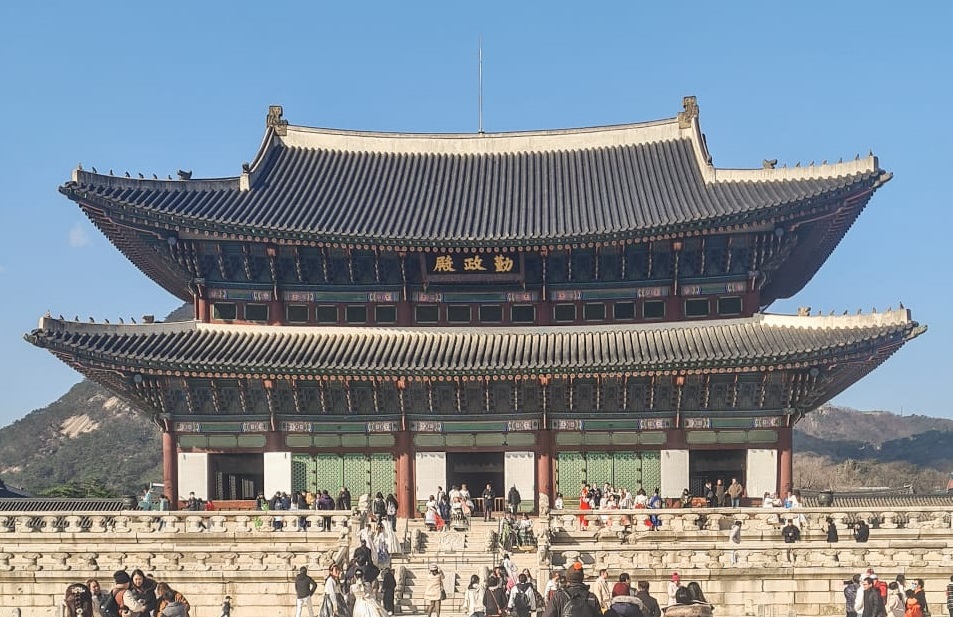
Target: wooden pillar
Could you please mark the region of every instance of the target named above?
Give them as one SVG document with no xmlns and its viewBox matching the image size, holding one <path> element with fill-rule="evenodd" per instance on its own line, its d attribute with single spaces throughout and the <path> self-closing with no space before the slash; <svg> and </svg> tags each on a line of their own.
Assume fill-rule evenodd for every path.
<svg viewBox="0 0 953 617">
<path fill-rule="evenodd" d="M 179 496 L 178 487 L 177 464 L 177 451 L 175 435 L 172 431 L 164 431 L 162 434 L 163 458 L 163 489 L 164 493 L 169 499 L 171 504 L 177 504 Z"/>
<path fill-rule="evenodd" d="M 398 516 L 404 518 L 414 518 L 416 514 L 416 504 L 414 470 L 414 455 L 412 434 L 408 429 L 396 431 L 395 450 L 397 495 L 395 496 L 398 502 Z"/>
<path fill-rule="evenodd" d="M 553 447 L 554 442 L 553 433 L 549 428 L 542 428 L 537 432 L 536 479 L 536 486 L 537 496 L 533 497 L 538 512 L 539 505 L 537 497 L 539 493 L 548 495 L 550 507 L 552 507 L 555 493 L 553 482 L 554 454 Z"/>
<path fill-rule="evenodd" d="M 792 441 L 793 429 L 790 427 L 783 427 L 779 429 L 778 451 L 779 449 L 779 488 L 778 495 L 783 499 L 787 494 L 787 492 L 793 490 L 793 452 Z"/>
</svg>

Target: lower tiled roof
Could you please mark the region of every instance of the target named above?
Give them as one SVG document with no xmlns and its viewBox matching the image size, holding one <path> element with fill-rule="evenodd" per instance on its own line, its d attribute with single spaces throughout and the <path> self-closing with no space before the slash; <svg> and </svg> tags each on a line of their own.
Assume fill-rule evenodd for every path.
<svg viewBox="0 0 953 617">
<path fill-rule="evenodd" d="M 148 372 L 181 371 L 185 372 L 294 375 L 483 375 L 711 369 L 772 365 L 810 365 L 850 353 L 888 350 L 888 354 L 925 330 L 904 310 L 858 316 L 828 317 L 760 315 L 730 320 L 618 326 L 490 328 L 393 328 L 246 326 L 187 322 L 143 325 L 84 324 L 44 317 L 27 340 L 60 356 L 67 362 Z"/>
</svg>

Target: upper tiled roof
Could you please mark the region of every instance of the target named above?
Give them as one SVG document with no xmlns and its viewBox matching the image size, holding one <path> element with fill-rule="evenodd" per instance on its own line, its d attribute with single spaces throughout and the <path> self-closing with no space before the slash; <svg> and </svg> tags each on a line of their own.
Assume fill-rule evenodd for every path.
<svg viewBox="0 0 953 617">
<path fill-rule="evenodd" d="M 490 330 L 424 328 L 410 329 L 394 328 L 239 326 L 187 322 L 132 326 L 76 323 L 45 317 L 26 339 L 71 362 L 86 366 L 119 368 L 130 371 L 276 375 L 471 375 L 573 373 L 734 368 L 778 364 L 810 366 L 859 352 L 864 362 L 877 353 L 888 355 L 924 330 L 904 309 L 884 313 L 845 317 L 759 315 L 749 318 L 718 321 L 619 326 L 498 328 Z"/>
<path fill-rule="evenodd" d="M 292 241 L 328 241 L 355 245 L 508 247 L 618 240 L 738 224 L 768 224 L 778 216 L 808 205 L 863 194 L 889 179 L 873 155 L 846 163 L 782 169 L 731 170 L 712 167 L 691 103 L 681 117 L 649 123 L 584 129 L 500 134 L 442 135 L 387 134 L 294 127 L 273 118 L 258 156 L 239 177 L 214 180 L 155 180 L 118 177 L 78 170 L 60 190 L 75 201 L 149 227 Z"/>
</svg>

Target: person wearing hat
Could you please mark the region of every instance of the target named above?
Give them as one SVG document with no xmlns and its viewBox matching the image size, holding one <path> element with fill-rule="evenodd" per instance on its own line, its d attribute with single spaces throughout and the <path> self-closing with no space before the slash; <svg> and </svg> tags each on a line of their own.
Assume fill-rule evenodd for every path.
<svg viewBox="0 0 953 617">
<path fill-rule="evenodd" d="M 440 617 L 441 601 L 447 596 L 444 587 L 444 574 L 439 568 L 437 562 L 431 562 L 428 571 L 426 578 L 426 586 L 424 595 L 424 599 L 428 602 L 427 617 Z"/>
<path fill-rule="evenodd" d="M 317 589 L 317 583 L 308 575 L 306 566 L 301 566 L 295 579 L 296 605 L 295 617 L 301 617 L 303 607 L 308 608 L 309 617 L 314 617 L 313 607 L 311 598 Z"/>
<path fill-rule="evenodd" d="M 680 577 L 677 571 L 673 573 L 667 587 L 668 597 L 668 605 L 671 606 L 676 604 L 676 593 L 680 586 Z"/>
<path fill-rule="evenodd" d="M 578 561 L 568 566 L 566 573 L 566 586 L 556 592 L 543 614 L 542 617 L 599 617 L 601 613 L 598 601 L 584 582 L 585 575 L 582 564 Z"/>
<path fill-rule="evenodd" d="M 228 595 L 226 595 L 223 602 L 221 610 L 221 617 L 230 617 L 231 613 L 231 602 L 232 598 Z"/>
</svg>

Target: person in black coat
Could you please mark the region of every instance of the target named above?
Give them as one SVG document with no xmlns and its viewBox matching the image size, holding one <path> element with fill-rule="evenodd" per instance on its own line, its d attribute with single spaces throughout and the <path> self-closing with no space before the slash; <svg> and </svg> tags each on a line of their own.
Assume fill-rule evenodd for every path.
<svg viewBox="0 0 953 617">
<path fill-rule="evenodd" d="M 384 569 L 381 582 L 381 587 L 383 595 L 383 606 L 388 615 L 393 615 L 395 608 L 395 602 L 396 580 L 392 569 L 388 567 Z"/>
<path fill-rule="evenodd" d="M 860 543 L 864 543 L 868 541 L 869 537 L 869 528 L 867 524 L 864 520 L 859 520 L 854 529 L 854 537 L 856 542 Z"/>
<path fill-rule="evenodd" d="M 781 532 L 785 543 L 793 543 L 800 540 L 800 531 L 798 527 L 794 525 L 793 520 L 789 519 L 786 525 L 783 527 Z"/>
<path fill-rule="evenodd" d="M 835 523 L 832 517 L 828 516 L 826 519 L 826 525 L 827 543 L 837 543 L 839 540 L 837 528 Z"/>
</svg>

